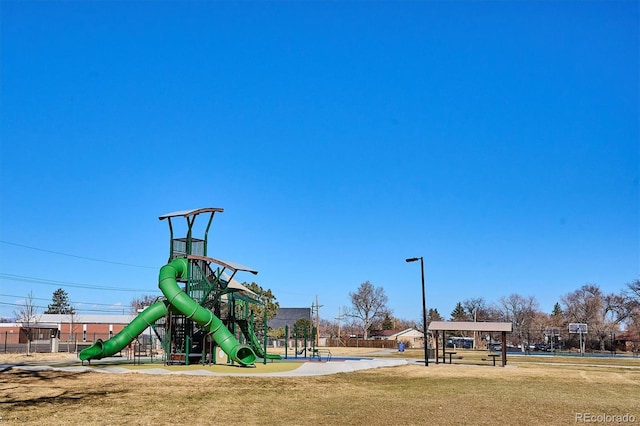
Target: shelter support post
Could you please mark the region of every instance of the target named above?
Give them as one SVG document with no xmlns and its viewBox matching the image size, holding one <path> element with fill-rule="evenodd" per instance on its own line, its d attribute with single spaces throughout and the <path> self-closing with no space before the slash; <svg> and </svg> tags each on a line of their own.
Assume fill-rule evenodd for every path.
<svg viewBox="0 0 640 426">
<path fill-rule="evenodd" d="M 507 348 L 506 331 L 502 331 L 501 333 L 502 359 L 502 367 L 505 367 L 507 363 Z"/>
</svg>

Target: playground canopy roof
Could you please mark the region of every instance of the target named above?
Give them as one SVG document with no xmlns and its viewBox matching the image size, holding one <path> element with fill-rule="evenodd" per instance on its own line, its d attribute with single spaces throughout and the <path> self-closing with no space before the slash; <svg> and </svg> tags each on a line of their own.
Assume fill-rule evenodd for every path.
<svg viewBox="0 0 640 426">
<path fill-rule="evenodd" d="M 454 321 L 432 321 L 427 328 L 432 331 L 472 331 L 495 332 L 501 331 L 508 332 L 512 331 L 512 322 L 476 322 Z"/>
<path fill-rule="evenodd" d="M 228 282 L 227 288 L 229 288 L 246 292 L 256 297 L 258 297 L 258 295 L 254 292 L 236 280 L 237 279 L 231 278 L 226 272 L 222 274 L 223 276 Z"/>
<path fill-rule="evenodd" d="M 255 275 L 259 272 L 254 269 L 232 261 L 222 260 L 217 259 L 203 256 L 193 255 L 187 255 L 187 259 L 203 260 L 204 261 L 217 264 L 231 270 L 232 272 L 241 271 L 249 272 Z"/>
<path fill-rule="evenodd" d="M 186 217 L 202 213 L 211 212 L 222 212 L 225 210 L 222 208 L 218 208 L 212 207 L 214 208 L 205 208 L 186 210 L 169 213 L 159 216 L 159 221 L 167 218 L 178 217 Z"/>
</svg>

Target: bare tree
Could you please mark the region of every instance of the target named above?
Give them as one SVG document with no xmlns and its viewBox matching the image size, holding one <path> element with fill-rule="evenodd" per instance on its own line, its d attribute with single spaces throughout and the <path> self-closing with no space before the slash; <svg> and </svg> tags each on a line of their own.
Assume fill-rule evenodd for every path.
<svg viewBox="0 0 640 426">
<path fill-rule="evenodd" d="M 635 301 L 635 302 L 640 304 L 640 279 L 637 279 L 627 284 L 628 289 L 627 292 L 628 296 Z"/>
<path fill-rule="evenodd" d="M 362 329 L 360 321 L 355 318 L 350 317 L 345 314 L 345 323 L 341 327 L 341 336 L 342 338 L 346 337 L 359 336 Z"/>
<path fill-rule="evenodd" d="M 524 342 L 526 337 L 530 335 L 531 330 L 533 326 L 533 320 L 537 311 L 539 311 L 538 304 L 534 296 L 525 297 L 514 293 L 507 297 L 500 298 L 501 311 L 505 320 L 512 322 L 514 332 L 522 346 L 524 351 Z"/>
<path fill-rule="evenodd" d="M 319 332 L 320 336 L 327 336 L 331 338 L 335 338 L 338 336 L 338 332 L 340 327 L 340 325 L 337 320 L 322 319 L 321 317 L 319 325 Z"/>
<path fill-rule="evenodd" d="M 138 311 L 145 308 L 149 306 L 155 302 L 158 296 L 150 295 L 141 295 L 140 297 L 136 297 L 131 300 L 130 305 L 130 313 L 134 315 L 138 313 Z"/>
<path fill-rule="evenodd" d="M 627 284 L 627 290 L 624 292 L 626 299 L 625 303 L 627 312 L 627 329 L 640 333 L 640 278 Z"/>
<path fill-rule="evenodd" d="M 25 301 L 24 305 L 22 305 L 13 313 L 19 323 L 21 322 L 27 336 L 27 356 L 30 355 L 31 344 L 33 335 L 33 326 L 37 321 L 37 307 L 34 302 L 34 296 L 32 291 L 30 291 Z"/>
<path fill-rule="evenodd" d="M 619 325 L 627 318 L 628 314 L 626 300 L 623 295 L 609 294 L 604 294 L 598 286 L 594 284 L 586 284 L 579 289 L 566 295 L 562 299 L 565 316 L 568 322 L 584 323 L 588 324 L 590 334 L 594 335 L 598 340 L 600 350 L 605 350 L 605 343 L 609 334 L 619 330 Z"/>
<path fill-rule="evenodd" d="M 536 311 L 531 319 L 531 323 L 526 336 L 527 344 L 543 342 L 545 337 L 550 338 L 546 333 L 550 334 L 553 329 L 553 336 L 554 340 L 557 335 L 556 331 L 559 331 L 558 327 L 553 327 L 553 321 L 550 315 L 541 311 Z M 554 350 L 556 347 L 555 342 L 554 344 Z"/>
<path fill-rule="evenodd" d="M 375 321 L 383 319 L 385 314 L 389 312 L 387 305 L 388 299 L 382 287 L 376 287 L 368 281 L 364 281 L 355 293 L 349 293 L 352 305 L 346 315 L 359 320 L 363 331 L 363 337 L 367 340 L 369 330 Z"/>
<path fill-rule="evenodd" d="M 476 321 L 486 321 L 489 313 L 487 307 L 485 300 L 481 297 L 477 297 L 475 298 L 470 298 L 463 301 L 462 305 L 470 319 Z"/>
<path fill-rule="evenodd" d="M 397 329 L 401 330 L 405 330 L 411 328 L 422 329 L 422 320 L 419 325 L 416 320 L 403 319 L 399 318 L 394 318 L 395 324 Z M 427 318 L 427 324 L 429 324 L 431 320 L 437 320 L 431 316 L 432 310 L 429 310 L 430 313 Z M 436 308 L 434 315 L 439 315 Z"/>
<path fill-rule="evenodd" d="M 70 343 L 75 340 L 75 352 L 77 352 L 77 344 L 78 344 L 76 336 L 76 331 L 79 320 L 76 308 L 72 303 L 71 306 L 71 310 L 67 314 L 69 321 L 69 325 L 67 347 L 67 351 L 70 352 Z"/>
<path fill-rule="evenodd" d="M 463 301 L 462 305 L 469 319 L 470 320 L 475 322 L 478 321 L 487 321 L 489 317 L 489 311 L 484 298 L 480 297 L 476 297 L 474 298 L 470 298 Z M 474 341 L 473 346 L 474 349 L 478 347 L 478 333 L 475 331 L 473 331 L 473 337 Z M 466 332 L 464 335 L 467 336 Z"/>
</svg>

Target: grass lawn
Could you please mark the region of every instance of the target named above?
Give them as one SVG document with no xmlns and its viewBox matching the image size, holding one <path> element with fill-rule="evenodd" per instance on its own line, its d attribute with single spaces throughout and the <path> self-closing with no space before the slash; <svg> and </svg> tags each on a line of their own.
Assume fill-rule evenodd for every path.
<svg viewBox="0 0 640 426">
<path fill-rule="evenodd" d="M 636 423 L 640 423 L 640 359 L 590 358 L 590 362 L 555 362 L 559 357 L 510 357 L 508 368 L 491 367 L 481 354 L 470 351 L 454 361 L 454 365 L 409 365 L 314 377 L 216 377 L 181 375 L 116 374 L 44 371 L 39 372 L 10 369 L 0 373 L 0 424 L 189 424 L 388 425 L 461 424 L 512 424 L 523 422 L 534 424 L 576 424 L 576 415 L 634 415 Z M 414 355 L 406 352 L 404 358 Z"/>
</svg>

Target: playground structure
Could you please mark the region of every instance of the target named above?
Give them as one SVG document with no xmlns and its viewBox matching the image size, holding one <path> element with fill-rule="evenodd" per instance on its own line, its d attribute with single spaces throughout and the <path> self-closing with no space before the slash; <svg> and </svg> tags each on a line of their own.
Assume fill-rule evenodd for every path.
<svg viewBox="0 0 640 426">
<path fill-rule="evenodd" d="M 223 208 L 202 208 L 171 213 L 160 216 L 159 220 L 167 220 L 170 232 L 170 251 L 168 263 L 160 269 L 158 285 L 163 294 L 157 301 L 142 311 L 118 334 L 106 341 L 98 340 L 91 346 L 81 351 L 79 357 L 83 362 L 108 357 L 121 351 L 137 339 L 140 334 L 150 326 L 162 344 L 165 364 L 216 363 L 220 349 L 226 356 L 226 363 L 237 363 L 242 366 L 254 366 L 257 357 L 262 357 L 265 363 L 267 359 L 280 359 L 279 355 L 267 354 L 266 349 L 266 316 L 264 320 L 265 328 L 262 345 L 255 332 L 252 305 L 265 306 L 259 296 L 233 278 L 237 272 L 248 272 L 256 275 L 258 271 L 234 262 L 207 257 L 209 243 L 208 235 L 215 213 L 223 212 Z M 172 219 L 185 218 L 187 227 L 186 236 L 175 238 Z M 202 238 L 194 237 L 196 217 L 205 214 L 209 215 Z"/>
</svg>

